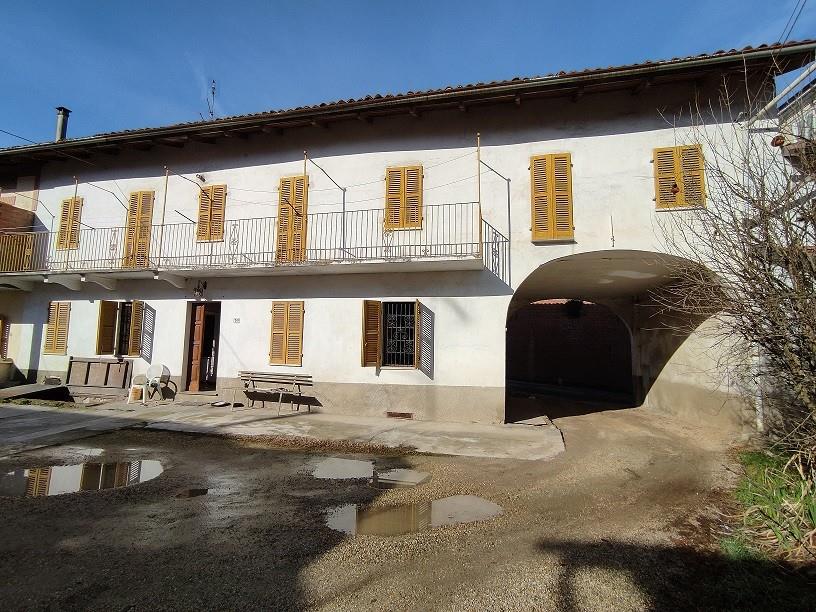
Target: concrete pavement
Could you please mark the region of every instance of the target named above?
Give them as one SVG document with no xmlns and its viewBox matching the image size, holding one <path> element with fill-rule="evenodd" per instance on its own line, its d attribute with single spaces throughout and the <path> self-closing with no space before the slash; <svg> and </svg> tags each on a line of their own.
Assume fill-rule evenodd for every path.
<svg viewBox="0 0 816 612">
<path fill-rule="evenodd" d="M 409 447 L 421 452 L 449 455 L 530 460 L 547 460 L 563 452 L 564 444 L 560 430 L 551 424 L 537 425 L 493 425 L 466 423 L 420 421 L 301 412 L 286 412 L 279 417 L 275 408 L 242 408 L 234 410 L 212 407 L 205 400 L 191 401 L 186 399 L 178 402 L 158 402 L 145 407 L 117 402 L 94 408 L 57 408 L 0 404 L 0 453 L 6 455 L 41 446 L 62 443 L 103 432 L 126 427 L 143 427 L 148 429 L 207 434 L 299 438 L 378 445 L 389 447 Z"/>
</svg>

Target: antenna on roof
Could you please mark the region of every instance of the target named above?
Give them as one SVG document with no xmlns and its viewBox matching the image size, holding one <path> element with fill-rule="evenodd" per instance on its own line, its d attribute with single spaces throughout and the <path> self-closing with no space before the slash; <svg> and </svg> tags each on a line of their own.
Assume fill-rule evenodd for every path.
<svg viewBox="0 0 816 612">
<path fill-rule="evenodd" d="M 210 88 L 210 92 L 207 98 L 207 102 L 209 115 L 211 120 L 214 119 L 214 105 L 216 93 L 216 81 L 212 80 Z"/>
</svg>

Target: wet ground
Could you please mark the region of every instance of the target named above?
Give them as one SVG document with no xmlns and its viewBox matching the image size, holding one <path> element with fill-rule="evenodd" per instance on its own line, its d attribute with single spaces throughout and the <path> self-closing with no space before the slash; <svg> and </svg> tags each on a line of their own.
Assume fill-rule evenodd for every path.
<svg viewBox="0 0 816 612">
<path fill-rule="evenodd" d="M 116 483 L 117 466 L 144 460 L 160 462 L 163 473 L 143 482 L 66 494 L 0 498 L 0 601 L 3 609 L 89 609 L 114 610 L 183 609 L 467 610 L 594 609 L 808 609 L 798 576 L 776 580 L 777 570 L 760 562 L 726 560 L 719 554 L 710 533 L 722 522 L 714 511 L 726 497 L 721 491 L 733 485 L 725 438 L 637 409 L 558 419 L 568 450 L 549 462 L 400 454 L 346 454 L 339 448 L 314 451 L 274 448 L 263 442 L 150 431 L 123 430 L 0 460 L 0 475 L 53 465 L 91 464 L 101 483 Z M 378 489 L 369 484 L 373 473 L 408 468 L 430 475 L 418 486 Z M 351 468 L 354 478 L 334 478 L 332 472 Z M 761 585 L 744 577 L 774 577 Z"/>
</svg>

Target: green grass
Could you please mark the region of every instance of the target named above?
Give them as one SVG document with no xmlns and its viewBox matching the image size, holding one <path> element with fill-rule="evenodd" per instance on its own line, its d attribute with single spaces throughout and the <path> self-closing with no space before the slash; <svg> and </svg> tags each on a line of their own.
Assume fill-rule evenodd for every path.
<svg viewBox="0 0 816 612">
<path fill-rule="evenodd" d="M 735 496 L 742 506 L 743 524 L 738 540 L 723 541 L 722 546 L 726 554 L 740 555 L 745 553 L 741 545 L 747 544 L 748 548 L 761 549 L 772 555 L 805 560 L 813 558 L 808 551 L 813 549 L 812 541 L 816 532 L 816 489 L 812 476 L 801 462 L 792 461 L 792 456 L 771 451 L 748 451 L 738 455 L 746 473 L 736 489 Z"/>
<path fill-rule="evenodd" d="M 761 560 L 767 557 L 752 545 L 745 536 L 739 534 L 725 537 L 719 540 L 719 544 L 722 552 L 728 559 L 735 561 L 742 561 Z"/>
</svg>

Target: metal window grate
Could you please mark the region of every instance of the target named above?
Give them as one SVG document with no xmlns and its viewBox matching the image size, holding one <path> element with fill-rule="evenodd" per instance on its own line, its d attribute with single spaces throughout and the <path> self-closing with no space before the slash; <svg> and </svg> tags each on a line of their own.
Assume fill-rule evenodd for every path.
<svg viewBox="0 0 816 612">
<path fill-rule="evenodd" d="M 383 348 L 382 365 L 387 366 L 413 366 L 415 355 L 415 302 L 383 302 Z"/>
</svg>

